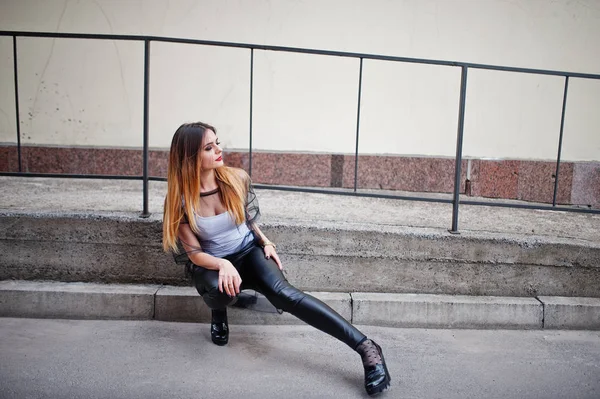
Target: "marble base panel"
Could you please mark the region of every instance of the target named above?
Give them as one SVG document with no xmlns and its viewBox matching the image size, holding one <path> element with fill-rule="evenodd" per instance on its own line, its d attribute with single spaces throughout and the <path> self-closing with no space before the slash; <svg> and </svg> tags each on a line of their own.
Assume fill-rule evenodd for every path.
<svg viewBox="0 0 600 399">
<path fill-rule="evenodd" d="M 252 157 L 252 178 L 254 182 L 267 184 L 308 186 L 319 187 L 331 187 L 331 154 L 325 154 L 274 153 L 253 152 Z"/>
<path fill-rule="evenodd" d="M 167 177 L 168 171 L 169 150 L 149 150 L 149 173 L 151 176 L 162 177 Z M 224 156 L 225 163 L 229 166 L 241 168 L 247 171 L 249 170 L 249 157 L 247 152 L 226 152 Z"/>
<path fill-rule="evenodd" d="M 148 168 L 149 166 L 149 174 L 152 176 L 167 177 L 168 172 L 168 168 L 169 150 L 150 150 L 149 153 Z"/>
<path fill-rule="evenodd" d="M 472 160 L 471 177 L 471 191 L 469 195 L 490 198 L 502 198 L 547 203 L 552 203 L 554 190 L 556 166 L 555 162 L 507 160 L 494 161 L 490 160 Z M 570 204 L 573 185 L 573 162 L 564 162 L 560 164 L 557 204 Z"/>
<path fill-rule="evenodd" d="M 142 175 L 142 150 L 63 147 L 44 147 L 22 146 L 22 171 L 32 173 L 89 174 L 126 175 Z"/>
<path fill-rule="evenodd" d="M 443 158 L 384 156 L 370 156 L 359 156 L 358 165 L 357 187 L 363 189 L 374 189 L 395 190 L 419 192 L 428 192 L 449 193 L 453 192 L 454 188 L 455 160 Z M 354 187 L 355 156 L 344 156 L 343 177 L 343 187 L 350 188 Z M 467 161 L 463 161 L 461 165 L 461 192 L 464 193 L 465 189 L 466 171 Z"/>
<path fill-rule="evenodd" d="M 573 172 L 571 198 L 571 203 L 581 205 L 588 205 L 594 208 L 600 208 L 600 163 L 584 162 L 580 163 L 575 163 L 573 166 Z"/>
<path fill-rule="evenodd" d="M 224 157 L 224 161 L 226 165 L 243 169 L 249 172 L 249 156 L 248 152 L 225 152 Z"/>
<path fill-rule="evenodd" d="M 19 172 L 18 157 L 18 150 L 16 145 L 14 146 L 0 146 L 0 171 L 5 172 Z"/>
<path fill-rule="evenodd" d="M 473 159 L 462 161 L 460 193 L 478 197 L 512 199 L 546 203 L 552 203 L 556 166 L 554 162 L 518 160 L 496 160 Z M 355 156 L 339 154 L 252 152 L 252 178 L 255 183 L 300 186 L 354 188 Z M 449 193 L 453 192 L 454 172 L 454 160 L 446 158 L 359 155 L 358 166 L 358 188 L 426 192 Z M 136 149 L 22 146 L 22 172 L 39 173 L 92 174 L 133 176 L 142 174 L 142 150 Z M 557 203 L 589 206 L 600 209 L 600 162 L 563 162 L 560 167 Z M 154 149 L 149 151 L 149 172 L 151 176 L 167 177 L 168 149 Z M 15 172 L 19 171 L 17 149 L 15 145 L 0 146 L 0 172 Z M 224 155 L 226 164 L 249 171 L 250 159 L 248 151 L 226 151 Z M 467 170 L 470 164 L 470 178 L 467 182 Z"/>
<path fill-rule="evenodd" d="M 519 167 L 519 190 L 518 199 L 528 201 L 548 203 L 552 203 L 556 176 L 556 163 L 548 162 L 543 162 L 521 161 Z M 573 173 L 573 163 L 564 162 L 560 165 L 558 186 L 557 193 L 557 204 L 571 204 L 572 179 Z"/>
<path fill-rule="evenodd" d="M 471 174 L 470 178 L 471 186 L 471 190 L 470 195 L 479 197 L 498 198 L 508 198 L 515 199 L 518 197 L 519 165 L 520 161 L 493 161 L 471 160 Z"/>
</svg>

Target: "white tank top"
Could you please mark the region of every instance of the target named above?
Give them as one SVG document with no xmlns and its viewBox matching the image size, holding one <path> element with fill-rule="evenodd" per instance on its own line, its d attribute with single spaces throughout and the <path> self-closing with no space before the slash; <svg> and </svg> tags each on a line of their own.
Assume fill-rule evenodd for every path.
<svg viewBox="0 0 600 399">
<path fill-rule="evenodd" d="M 202 250 L 210 255 L 221 258 L 239 251 L 255 239 L 252 232 L 245 223 L 236 225 L 234 217 L 227 211 L 214 216 L 207 217 L 195 216 L 197 225 L 199 230 L 198 237 Z"/>
</svg>

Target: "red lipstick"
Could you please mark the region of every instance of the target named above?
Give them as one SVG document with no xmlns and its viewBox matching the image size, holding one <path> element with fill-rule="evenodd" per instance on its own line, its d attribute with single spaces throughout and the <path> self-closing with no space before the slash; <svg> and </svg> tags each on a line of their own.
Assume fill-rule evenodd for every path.
<svg viewBox="0 0 600 399">
<path fill-rule="evenodd" d="M 216 159 L 217 162 L 222 161 L 222 156 L 218 156 L 220 157 Z"/>
</svg>

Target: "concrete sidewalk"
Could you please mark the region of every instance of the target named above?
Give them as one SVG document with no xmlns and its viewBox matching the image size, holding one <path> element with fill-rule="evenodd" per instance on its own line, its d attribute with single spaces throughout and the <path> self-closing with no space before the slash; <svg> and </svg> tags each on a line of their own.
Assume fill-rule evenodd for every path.
<svg viewBox="0 0 600 399">
<path fill-rule="evenodd" d="M 208 325 L 151 321 L 85 321 L 0 318 L 0 397 L 4 399 L 77 398 L 145 399 L 150 398 L 233 398 L 256 399 L 309 398 L 367 398 L 362 383 L 363 375 L 359 357 L 342 343 L 308 326 L 232 326 L 229 346 L 217 347 L 210 342 Z M 400 329 L 364 326 L 359 328 L 382 346 L 392 378 L 391 388 L 381 398 L 446 399 L 597 399 L 600 395 L 600 333 L 580 331 L 505 331 Z"/>
</svg>

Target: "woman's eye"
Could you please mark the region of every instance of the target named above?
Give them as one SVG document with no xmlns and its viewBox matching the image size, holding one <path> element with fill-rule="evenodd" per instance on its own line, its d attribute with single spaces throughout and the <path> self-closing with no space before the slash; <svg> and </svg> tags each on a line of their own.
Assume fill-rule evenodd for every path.
<svg viewBox="0 0 600 399">
<path fill-rule="evenodd" d="M 216 145 L 220 145 L 221 144 L 220 141 L 217 140 L 216 143 Z"/>
<path fill-rule="evenodd" d="M 212 148 L 211 146 L 208 147 L 207 148 L 206 146 L 205 151 L 209 151 L 213 149 Z"/>
</svg>

